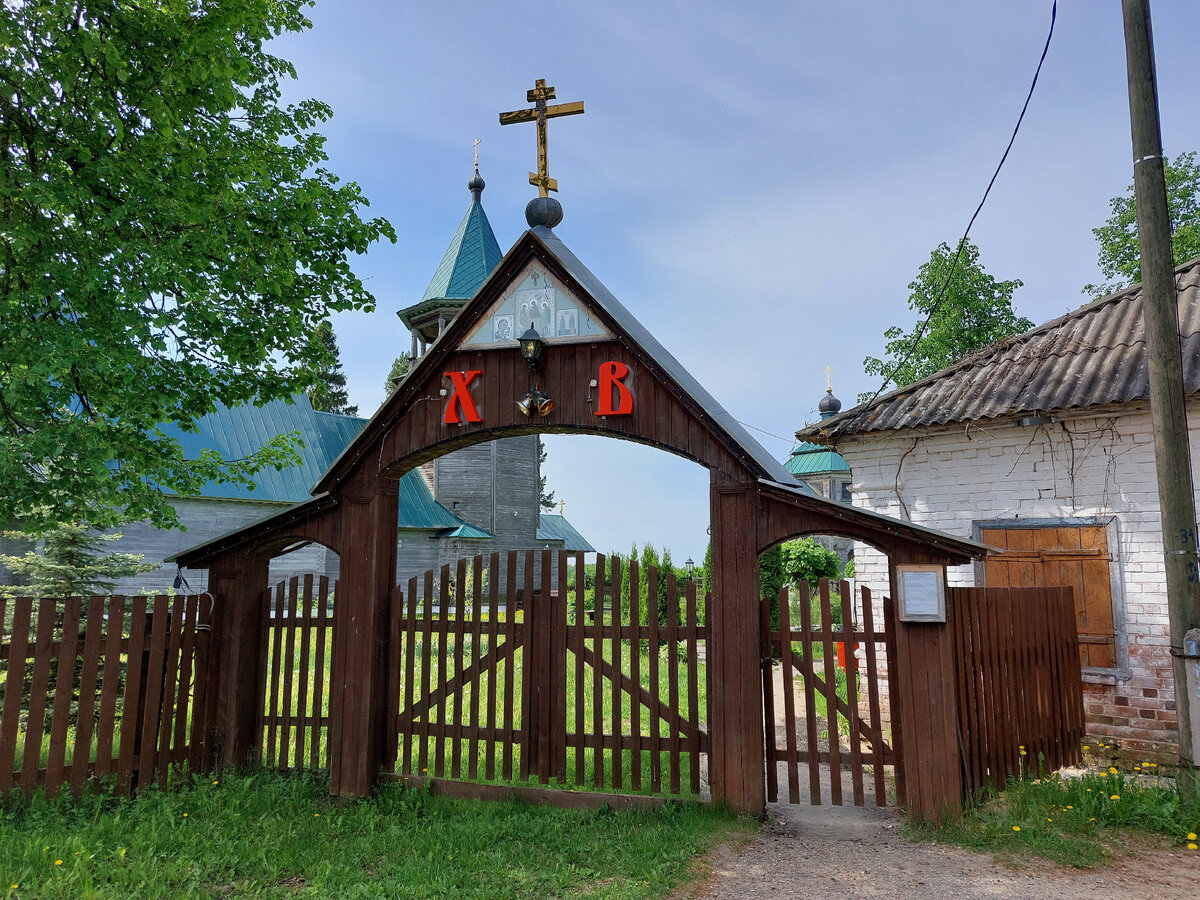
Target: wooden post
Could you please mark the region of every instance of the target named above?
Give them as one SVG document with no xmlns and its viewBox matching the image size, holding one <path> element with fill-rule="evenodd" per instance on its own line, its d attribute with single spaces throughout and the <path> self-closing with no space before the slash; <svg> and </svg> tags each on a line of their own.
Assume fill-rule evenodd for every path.
<svg viewBox="0 0 1200 900">
<path fill-rule="evenodd" d="M 210 757 L 214 744 L 220 748 L 220 760 L 227 765 L 241 766 L 251 760 L 256 742 L 255 728 L 264 692 L 265 663 L 261 651 L 263 625 L 262 604 L 268 581 L 269 559 L 240 548 L 215 559 L 210 569 L 209 589 L 216 599 L 213 615 L 213 634 L 217 664 L 208 668 L 211 675 L 209 689 L 211 720 L 215 733 L 210 733 L 205 759 Z"/>
<path fill-rule="evenodd" d="M 738 814 L 761 815 L 765 810 L 765 784 L 763 710 L 760 678 L 760 625 L 758 612 L 757 515 L 757 495 L 754 487 L 730 481 L 713 469 L 710 492 L 712 549 L 711 604 L 709 615 L 711 639 L 708 663 L 711 682 L 709 698 L 710 753 L 708 762 L 713 800 L 728 803 Z"/>
<path fill-rule="evenodd" d="M 1165 578 L 1178 726 L 1180 770 L 1188 793 L 1200 798 L 1199 760 L 1192 758 L 1192 729 L 1196 727 L 1183 654 L 1184 637 L 1189 629 L 1200 625 L 1200 569 L 1187 421 L 1185 411 L 1178 309 L 1154 67 L 1149 5 L 1145 0 L 1123 0 L 1134 167 L 1134 185 L 1142 276 L 1143 320 L 1149 367 L 1149 386 L 1164 553 Z"/>
<path fill-rule="evenodd" d="M 342 539 L 338 593 L 335 599 L 331 682 L 330 795 L 366 796 L 370 791 L 386 756 L 384 744 L 389 732 L 385 716 L 395 713 L 386 709 L 387 687 L 389 595 L 396 577 L 398 482 L 373 478 L 365 487 L 344 494 L 338 508 Z"/>
<path fill-rule="evenodd" d="M 893 709 L 899 712 L 900 722 L 893 723 L 895 748 L 903 764 L 908 814 L 911 821 L 941 821 L 944 816 L 956 813 L 962 809 L 963 785 L 959 747 L 952 619 L 956 611 L 947 604 L 947 623 L 920 623 L 895 621 L 895 663 L 897 671 L 888 673 L 890 693 L 899 692 L 898 703 L 893 698 Z M 895 550 L 889 556 L 889 574 L 891 597 L 898 597 L 897 565 L 907 563 L 930 564 L 939 561 L 916 551 Z"/>
</svg>

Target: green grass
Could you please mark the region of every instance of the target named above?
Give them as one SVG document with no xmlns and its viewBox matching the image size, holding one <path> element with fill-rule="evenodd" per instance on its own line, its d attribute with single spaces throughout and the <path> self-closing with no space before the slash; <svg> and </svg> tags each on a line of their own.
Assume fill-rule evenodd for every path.
<svg viewBox="0 0 1200 900">
<path fill-rule="evenodd" d="M 327 784 L 320 776 L 287 777 L 263 773 L 202 777 L 171 791 L 149 790 L 126 802 L 91 793 L 74 801 L 0 801 L 0 896 L 12 898 L 310 897 L 369 898 L 412 897 L 660 897 L 686 878 L 695 857 L 716 842 L 748 835 L 755 826 L 724 811 L 691 805 L 673 805 L 654 813 L 579 812 L 518 804 L 453 801 L 394 785 L 384 786 L 372 799 L 341 806 L 326 802 Z"/>
<path fill-rule="evenodd" d="M 1195 835 L 1200 831 L 1200 802 L 1186 802 L 1173 779 L 1141 773 L 1156 768 L 1139 766 L 1135 774 L 1104 767 L 1073 779 L 1054 774 L 1039 779 L 1028 776 L 1010 781 L 1003 793 L 992 795 L 954 821 L 937 828 L 927 827 L 913 829 L 912 834 L 917 839 L 935 838 L 1018 862 L 1022 856 L 1039 856 L 1067 866 L 1088 867 L 1102 864 L 1120 853 L 1125 832 L 1164 837 L 1200 861 Z"/>
</svg>

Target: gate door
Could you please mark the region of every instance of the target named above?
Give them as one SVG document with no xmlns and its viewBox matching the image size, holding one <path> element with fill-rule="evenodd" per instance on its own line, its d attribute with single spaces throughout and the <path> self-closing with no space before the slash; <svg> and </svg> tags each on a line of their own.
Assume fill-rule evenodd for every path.
<svg viewBox="0 0 1200 900">
<path fill-rule="evenodd" d="M 392 728 L 386 767 L 409 779 L 426 777 L 486 781 L 555 782 L 584 789 L 700 794 L 703 780 L 702 756 L 707 755 L 705 653 L 707 627 L 701 624 L 695 585 L 652 567 L 640 574 L 636 563 L 598 555 L 594 571 L 585 566 L 583 554 L 509 551 L 502 567 L 500 554 L 464 560 L 425 575 L 392 593 L 389 707 Z"/>
<path fill-rule="evenodd" d="M 761 605 L 763 644 L 762 662 L 766 744 L 767 796 L 772 803 L 779 799 L 779 768 L 786 770 L 788 803 L 801 803 L 801 769 L 807 769 L 807 802 L 843 805 L 846 774 L 853 805 L 864 805 L 868 795 L 878 807 L 888 804 L 889 779 L 903 800 L 903 785 L 894 783 L 898 775 L 896 752 L 883 734 L 879 689 L 880 662 L 895 658 L 889 634 L 875 629 L 870 589 L 863 587 L 856 621 L 851 585 L 842 580 L 832 595 L 828 580 L 821 579 L 818 597 L 810 599 L 807 585 L 802 584 L 793 600 L 785 587 L 777 599 L 777 618 L 772 598 L 764 598 Z M 891 600 L 884 597 L 884 622 L 892 622 Z"/>
</svg>

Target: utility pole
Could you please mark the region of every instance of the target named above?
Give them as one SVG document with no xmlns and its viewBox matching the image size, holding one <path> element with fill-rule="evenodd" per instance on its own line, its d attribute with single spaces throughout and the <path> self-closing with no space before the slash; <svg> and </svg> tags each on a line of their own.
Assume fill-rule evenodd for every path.
<svg viewBox="0 0 1200 900">
<path fill-rule="evenodd" d="M 1141 259 L 1144 328 L 1149 366 L 1149 386 L 1165 560 L 1165 569 L 1182 781 L 1192 793 L 1197 790 L 1196 761 L 1193 739 L 1200 699 L 1189 694 L 1186 660 L 1183 656 L 1186 631 L 1200 626 L 1200 569 L 1197 551 L 1196 522 L 1187 425 L 1185 414 L 1177 298 L 1165 182 L 1148 0 L 1122 0 L 1127 57 L 1136 210 Z"/>
</svg>

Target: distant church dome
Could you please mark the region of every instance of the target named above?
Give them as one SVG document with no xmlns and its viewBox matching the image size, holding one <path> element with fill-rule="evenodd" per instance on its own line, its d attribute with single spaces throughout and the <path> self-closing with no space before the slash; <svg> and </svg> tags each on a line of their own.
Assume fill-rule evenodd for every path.
<svg viewBox="0 0 1200 900">
<path fill-rule="evenodd" d="M 840 410 L 842 406 L 841 401 L 834 396 L 831 388 L 828 388 L 826 395 L 819 401 L 818 408 L 821 418 L 825 419 L 837 414 Z"/>
</svg>

